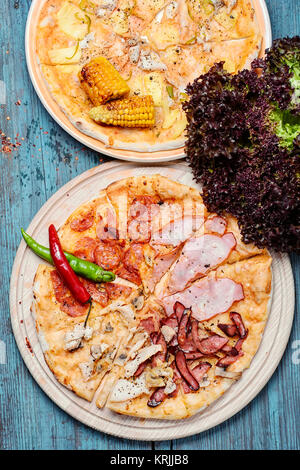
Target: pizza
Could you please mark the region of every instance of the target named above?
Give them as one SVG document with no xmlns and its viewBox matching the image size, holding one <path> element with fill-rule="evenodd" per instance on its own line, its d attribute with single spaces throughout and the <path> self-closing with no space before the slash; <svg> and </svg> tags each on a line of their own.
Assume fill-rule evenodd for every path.
<svg viewBox="0 0 300 470">
<path fill-rule="evenodd" d="M 41 9 L 36 35 L 36 51 L 42 74 L 53 97 L 74 126 L 84 133 L 101 141 L 108 147 L 138 151 L 156 151 L 182 147 L 184 143 L 184 134 L 186 119 L 181 103 L 187 99 L 185 91 L 187 84 L 210 69 L 217 62 L 224 61 L 224 67 L 229 73 L 234 73 L 250 65 L 251 61 L 260 53 L 261 37 L 251 0 L 204 0 L 199 2 L 189 0 L 46 0 Z M 140 127 L 123 127 L 121 122 L 115 125 L 99 123 L 91 112 L 93 108 L 91 97 L 86 91 L 91 82 L 90 76 L 82 81 L 83 72 L 93 59 L 108 60 L 123 80 L 123 89 L 127 99 L 149 96 L 155 112 L 145 129 L 140 120 Z M 111 111 L 123 101 L 119 99 L 104 106 L 107 111 Z M 102 88 L 103 80 L 97 78 L 97 87 Z"/>
<path fill-rule="evenodd" d="M 50 265 L 40 264 L 35 275 L 33 289 L 34 297 L 32 310 L 35 317 L 37 331 L 46 362 L 58 381 L 81 397 L 96 404 L 100 408 L 107 407 L 115 412 L 143 418 L 176 419 L 186 418 L 212 403 L 240 378 L 244 370 L 248 368 L 259 346 L 267 319 L 271 285 L 271 256 L 267 251 L 243 242 L 236 220 L 229 216 L 220 216 L 207 211 L 198 190 L 159 175 L 124 178 L 111 184 L 96 197 L 82 205 L 70 215 L 58 232 L 64 250 L 116 273 L 116 281 L 98 284 L 86 279 L 81 279 L 93 300 L 89 321 L 85 324 L 88 307 L 76 301 L 56 270 Z"/>
</svg>

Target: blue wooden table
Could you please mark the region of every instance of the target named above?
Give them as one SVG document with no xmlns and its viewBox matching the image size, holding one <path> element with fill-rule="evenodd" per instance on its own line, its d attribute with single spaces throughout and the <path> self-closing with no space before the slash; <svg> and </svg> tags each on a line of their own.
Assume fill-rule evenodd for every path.
<svg viewBox="0 0 300 470">
<path fill-rule="evenodd" d="M 278 368 L 265 388 L 246 408 L 222 425 L 196 436 L 171 442 L 156 443 L 118 439 L 91 429 L 74 420 L 58 408 L 41 390 L 31 377 L 18 351 L 11 329 L 8 298 L 10 274 L 16 251 L 20 241 L 20 226 L 26 227 L 45 201 L 63 185 L 75 176 L 107 159 L 93 151 L 85 148 L 62 130 L 45 111 L 32 86 L 26 68 L 24 48 L 24 33 L 26 19 L 31 0 L 1 0 L 0 39 L 0 79 L 6 83 L 7 99 L 0 102 L 0 129 L 14 141 L 15 136 L 22 145 L 11 153 L 1 153 L 1 188 L 0 195 L 1 229 L 0 233 L 1 251 L 0 303 L 1 307 L 0 340 L 6 344 L 6 362 L 0 353 L 0 449 L 174 449 L 300 449 L 300 311 L 296 312 L 292 334 L 285 354 Z M 274 38 L 300 33 L 300 0 L 267 0 Z M 300 304 L 300 259 L 296 256 L 291 256 L 296 284 L 298 311 Z"/>
</svg>

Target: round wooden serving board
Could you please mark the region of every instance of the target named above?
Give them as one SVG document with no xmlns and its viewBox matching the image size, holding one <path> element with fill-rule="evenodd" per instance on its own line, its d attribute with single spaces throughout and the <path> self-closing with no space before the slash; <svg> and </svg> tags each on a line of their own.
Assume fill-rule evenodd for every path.
<svg viewBox="0 0 300 470">
<path fill-rule="evenodd" d="M 236 383 L 219 399 L 203 411 L 186 420 L 169 421 L 139 419 L 116 414 L 106 409 L 100 410 L 95 405 L 80 398 L 57 382 L 44 360 L 42 350 L 37 337 L 34 321 L 30 309 L 32 301 L 32 285 L 35 272 L 40 261 L 22 241 L 18 249 L 14 264 L 11 278 L 10 299 L 11 319 L 14 333 L 21 355 L 34 378 L 47 395 L 59 406 L 69 414 L 81 422 L 98 430 L 124 438 L 142 440 L 161 440 L 181 438 L 201 432 L 219 424 L 232 416 L 243 408 L 255 397 L 268 381 L 275 370 L 284 352 L 289 337 L 294 315 L 294 283 L 288 255 L 273 254 L 273 286 L 269 317 L 260 347 L 251 364 L 250 368 L 244 372 L 241 379 Z M 110 162 L 90 170 L 77 177 L 64 186 L 46 202 L 34 218 L 26 231 L 41 243 L 48 246 L 48 225 L 53 222 L 58 228 L 79 205 L 97 196 L 98 192 L 114 181 L 131 176 L 146 175 L 158 173 L 182 183 L 197 187 L 188 166 L 183 162 L 164 165 L 137 165 L 121 162 Z M 28 340 L 32 349 L 28 348 Z"/>
<path fill-rule="evenodd" d="M 156 163 L 176 160 L 184 157 L 184 148 L 153 152 L 150 153 L 108 148 L 100 141 L 81 132 L 75 127 L 72 124 L 52 96 L 42 75 L 40 68 L 36 51 L 36 30 L 40 12 L 44 4 L 45 0 L 33 0 L 28 14 L 25 38 L 26 57 L 28 70 L 34 87 L 42 103 L 53 118 L 62 128 L 77 140 L 88 147 L 101 153 L 121 160 L 133 161 L 140 163 Z M 270 22 L 267 8 L 264 0 L 252 0 L 260 30 L 263 38 L 261 48 L 261 56 L 265 49 L 271 46 L 272 38 Z"/>
</svg>

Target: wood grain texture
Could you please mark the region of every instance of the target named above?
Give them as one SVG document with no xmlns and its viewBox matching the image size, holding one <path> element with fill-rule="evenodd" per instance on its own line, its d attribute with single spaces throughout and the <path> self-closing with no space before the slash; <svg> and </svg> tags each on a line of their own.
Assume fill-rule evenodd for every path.
<svg viewBox="0 0 300 470">
<path fill-rule="evenodd" d="M 44 109 L 34 91 L 27 73 L 24 52 L 24 36 L 26 17 L 30 4 L 29 0 L 16 1 L 2 0 L 2 17 L 0 25 L 0 79 L 5 82 L 7 90 L 7 104 L 0 107 L 0 129 L 13 139 L 18 134 L 25 139 L 18 151 L 9 155 L 1 154 L 1 181 L 0 202 L 1 228 L 0 237 L 2 261 L 1 265 L 0 300 L 1 317 L 0 330 L 0 340 L 5 342 L 7 350 L 7 364 L 0 364 L 0 449 L 178 449 L 300 449 L 299 391 L 300 387 L 300 364 L 292 363 L 293 342 L 300 339 L 300 325 L 299 310 L 300 264 L 299 257 L 292 255 L 297 296 L 295 322 L 287 350 L 276 372 L 258 397 L 237 415 L 218 427 L 196 436 L 172 442 L 150 443 L 117 439 L 93 430 L 77 422 L 54 405 L 35 383 L 19 355 L 11 329 L 8 302 L 9 280 L 14 257 L 20 240 L 19 228 L 27 225 L 44 202 L 65 183 L 80 173 L 98 164 L 106 158 L 82 146 L 60 129 Z M 274 37 L 300 34 L 300 0 L 267 0 Z M 20 98 L 21 106 L 15 104 Z"/>
</svg>

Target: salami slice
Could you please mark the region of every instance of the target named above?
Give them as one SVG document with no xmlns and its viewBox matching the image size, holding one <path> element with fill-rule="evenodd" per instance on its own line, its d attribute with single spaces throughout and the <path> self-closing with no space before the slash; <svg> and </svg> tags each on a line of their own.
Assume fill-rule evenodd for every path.
<svg viewBox="0 0 300 470">
<path fill-rule="evenodd" d="M 95 249 L 97 245 L 97 241 L 93 239 L 90 237 L 83 237 L 77 241 L 75 247 L 74 256 L 75 256 L 88 261 L 93 262 L 95 261 L 95 257 L 94 255 Z"/>
<path fill-rule="evenodd" d="M 86 213 L 86 214 L 79 218 L 73 219 L 73 220 L 70 225 L 70 228 L 74 231 L 78 232 L 82 232 L 88 230 L 93 225 L 94 221 L 94 215 L 91 211 Z"/>
<path fill-rule="evenodd" d="M 88 305 L 84 305 L 80 304 L 77 300 L 75 300 L 70 291 L 65 284 L 56 270 L 52 270 L 50 274 L 53 286 L 55 297 L 58 302 L 59 302 L 60 306 L 60 310 L 68 314 L 69 316 L 74 317 L 81 316 L 86 314 L 88 310 Z"/>
<path fill-rule="evenodd" d="M 110 283 L 106 283 L 105 286 L 106 291 L 110 300 L 114 300 L 119 298 L 121 297 L 125 298 L 129 296 L 132 292 L 132 288 L 128 286 L 120 285 L 122 284 Z"/>
<path fill-rule="evenodd" d="M 97 245 L 94 252 L 95 262 L 105 270 L 114 271 L 119 265 L 121 261 L 122 257 L 122 251 L 120 247 L 117 243 L 107 243 L 100 241 Z"/>
</svg>

